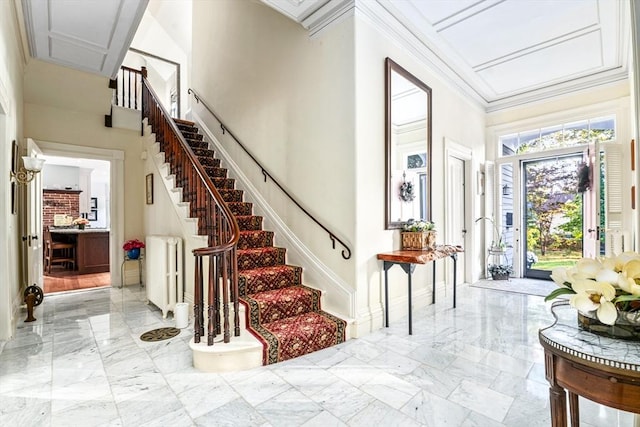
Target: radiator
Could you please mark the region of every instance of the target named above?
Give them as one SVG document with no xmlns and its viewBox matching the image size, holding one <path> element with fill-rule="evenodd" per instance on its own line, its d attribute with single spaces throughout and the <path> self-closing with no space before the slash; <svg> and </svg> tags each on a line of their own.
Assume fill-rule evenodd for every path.
<svg viewBox="0 0 640 427">
<path fill-rule="evenodd" d="M 146 249 L 145 253 L 146 261 L 146 284 L 147 300 L 160 308 L 165 319 L 169 310 L 175 314 L 176 303 L 183 301 L 184 288 L 182 238 L 171 236 L 160 236 L 152 235 L 146 237 Z"/>
</svg>

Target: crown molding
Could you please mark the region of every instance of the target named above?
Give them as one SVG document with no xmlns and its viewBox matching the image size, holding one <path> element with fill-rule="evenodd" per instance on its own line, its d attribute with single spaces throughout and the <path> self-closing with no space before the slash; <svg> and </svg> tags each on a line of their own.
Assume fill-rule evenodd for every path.
<svg viewBox="0 0 640 427">
<path fill-rule="evenodd" d="M 580 91 L 629 79 L 628 60 L 621 61 L 622 66 L 569 80 L 551 84 L 517 93 L 491 96 L 484 94 L 492 92 L 491 88 L 471 76 L 453 60 L 446 57 L 445 53 L 426 37 L 418 34 L 419 29 L 409 28 L 395 12 L 388 0 L 261 0 L 297 22 L 309 31 L 310 36 L 315 36 L 335 23 L 352 14 L 365 21 L 411 54 L 417 61 L 435 72 L 448 87 L 468 99 L 486 112 L 492 112 L 542 101 Z M 621 4 L 618 10 L 622 27 L 619 32 L 621 50 L 618 54 L 627 58 L 631 43 L 625 42 L 630 24 Z"/>
</svg>

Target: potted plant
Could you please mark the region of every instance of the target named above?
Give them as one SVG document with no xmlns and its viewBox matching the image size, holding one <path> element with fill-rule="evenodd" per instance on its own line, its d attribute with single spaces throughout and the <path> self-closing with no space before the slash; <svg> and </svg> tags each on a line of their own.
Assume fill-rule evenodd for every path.
<svg viewBox="0 0 640 427">
<path fill-rule="evenodd" d="M 403 225 L 403 229 L 401 233 L 403 250 L 431 250 L 435 247 L 436 239 L 435 223 L 423 220 L 417 221 L 411 219 Z"/>
<path fill-rule="evenodd" d="M 123 245 L 123 249 L 126 253 L 128 259 L 138 259 L 140 255 L 140 249 L 145 247 L 145 243 L 137 239 L 127 240 Z"/>
<path fill-rule="evenodd" d="M 488 267 L 488 271 L 491 275 L 493 280 L 507 280 L 514 271 L 512 265 L 502 264 L 490 264 Z"/>
<path fill-rule="evenodd" d="M 79 229 L 82 230 L 86 227 L 85 226 L 89 224 L 89 220 L 85 218 L 78 217 L 72 221 L 73 224 L 78 226 Z"/>
</svg>

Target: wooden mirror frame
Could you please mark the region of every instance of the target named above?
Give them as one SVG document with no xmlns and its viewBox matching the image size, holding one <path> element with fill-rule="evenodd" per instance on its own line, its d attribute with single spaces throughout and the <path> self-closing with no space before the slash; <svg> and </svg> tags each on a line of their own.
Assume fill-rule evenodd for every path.
<svg viewBox="0 0 640 427">
<path fill-rule="evenodd" d="M 425 118 L 426 126 L 426 166 L 425 164 L 427 181 L 425 188 L 424 200 L 426 201 L 425 218 L 413 218 L 416 219 L 431 220 L 432 205 L 431 201 L 432 175 L 432 98 L 432 93 L 431 88 L 409 72 L 389 58 L 385 58 L 385 90 L 386 94 L 385 107 L 385 161 L 386 165 L 385 186 L 385 229 L 400 229 L 407 221 L 394 221 L 391 216 L 392 204 L 392 197 L 396 197 L 399 189 L 392 189 L 392 132 L 392 82 L 392 73 L 397 73 L 425 92 L 427 113 Z"/>
</svg>

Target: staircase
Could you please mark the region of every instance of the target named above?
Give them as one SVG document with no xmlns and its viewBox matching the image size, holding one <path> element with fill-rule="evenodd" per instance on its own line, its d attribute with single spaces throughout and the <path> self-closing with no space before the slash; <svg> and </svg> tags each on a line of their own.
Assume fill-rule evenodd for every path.
<svg viewBox="0 0 640 427">
<path fill-rule="evenodd" d="M 302 268 L 286 264 L 286 248 L 274 247 L 274 233 L 263 229 L 263 217 L 253 215 L 252 203 L 244 201 L 243 191 L 235 189 L 235 180 L 227 178 L 227 170 L 221 167 L 220 160 L 215 158 L 214 153 L 192 122 L 175 119 L 176 124 L 194 153 L 235 216 L 241 232 L 237 248 L 239 302 L 246 306 L 247 328 L 263 345 L 263 364 L 270 364 L 301 356 L 343 342 L 345 338 L 346 322 L 320 309 L 321 291 L 302 285 Z"/>
</svg>

